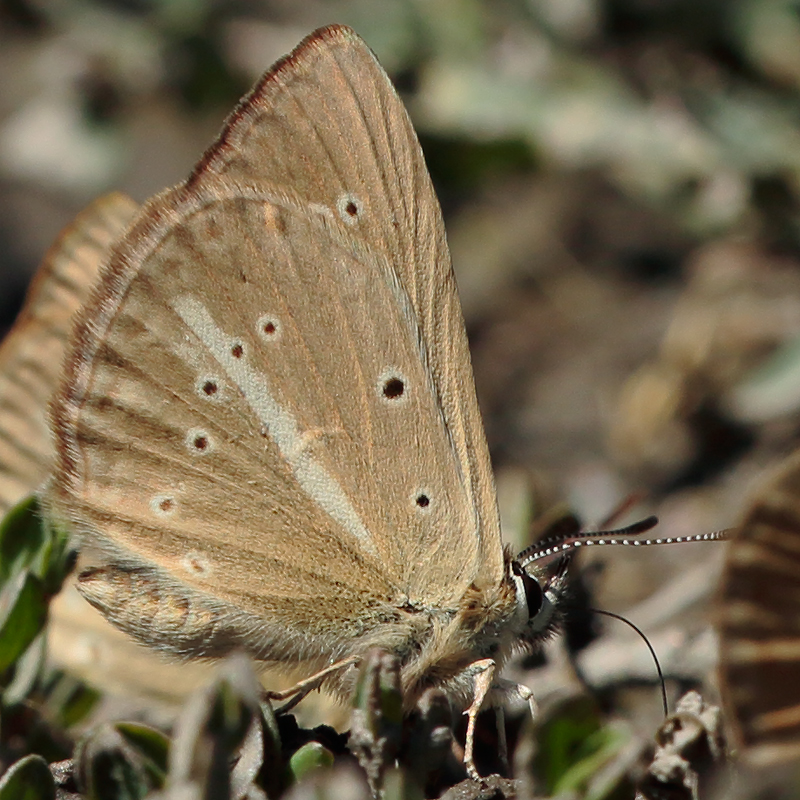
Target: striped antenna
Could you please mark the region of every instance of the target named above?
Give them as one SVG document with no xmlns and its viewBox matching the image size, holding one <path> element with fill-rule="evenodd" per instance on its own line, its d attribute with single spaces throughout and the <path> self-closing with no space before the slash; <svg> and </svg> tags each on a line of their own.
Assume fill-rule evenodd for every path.
<svg viewBox="0 0 800 800">
<path fill-rule="evenodd" d="M 529 547 L 518 554 L 516 561 L 522 568 L 536 561 L 572 552 L 581 547 L 613 545 L 644 546 L 723 540 L 729 538 L 730 530 L 722 530 L 688 536 L 641 539 L 635 537 L 657 526 L 658 520 L 654 515 L 628 526 L 615 530 L 594 532 L 581 532 L 568 536 L 552 537 Z"/>
</svg>

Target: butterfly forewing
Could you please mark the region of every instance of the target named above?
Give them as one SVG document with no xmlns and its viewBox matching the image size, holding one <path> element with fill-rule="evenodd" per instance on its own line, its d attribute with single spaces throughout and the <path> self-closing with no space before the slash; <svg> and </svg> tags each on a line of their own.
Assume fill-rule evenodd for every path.
<svg viewBox="0 0 800 800">
<path fill-rule="evenodd" d="M 334 27 L 313 34 L 260 81 L 231 117 L 217 145 L 210 149 L 195 171 L 196 181 L 213 172 L 232 186 L 271 185 L 291 189 L 309 209 L 344 221 L 355 240 L 371 251 L 382 253 L 414 312 L 422 356 L 426 362 L 432 391 L 436 395 L 475 517 L 472 534 L 479 538 L 480 568 L 487 581 L 497 583 L 502 571 L 502 555 L 492 471 L 471 375 L 469 351 L 439 207 L 413 127 L 385 72 L 360 38 L 346 28 Z"/>
<path fill-rule="evenodd" d="M 14 327 L 0 346 L 0 497 L 0 515 L 42 483 L 52 467 L 53 449 L 48 418 L 48 403 L 59 381 L 64 353 L 74 314 L 88 297 L 112 243 L 122 235 L 138 206 L 122 194 L 116 193 L 99 199 L 79 215 L 61 235 L 46 256 L 29 291 L 25 304 Z"/>
<path fill-rule="evenodd" d="M 753 762 L 763 764 L 800 759 L 800 456 L 800 452 L 787 460 L 780 470 L 759 492 L 729 548 L 722 584 L 720 616 L 721 682 L 741 746 Z"/>
</svg>

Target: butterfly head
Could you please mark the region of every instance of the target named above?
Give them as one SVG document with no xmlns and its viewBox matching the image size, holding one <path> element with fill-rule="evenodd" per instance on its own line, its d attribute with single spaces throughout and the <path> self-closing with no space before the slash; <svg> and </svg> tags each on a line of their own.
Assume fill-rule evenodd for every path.
<svg viewBox="0 0 800 800">
<path fill-rule="evenodd" d="M 699 541 L 712 541 L 726 538 L 726 530 L 685 537 L 637 538 L 657 525 L 657 518 L 652 516 L 621 529 L 596 532 L 586 532 L 571 528 L 562 530 L 522 551 L 509 562 L 510 574 L 516 588 L 516 610 L 513 625 L 520 644 L 531 646 L 540 642 L 556 629 L 564 612 L 564 600 L 568 579 L 569 566 L 578 548 L 601 545 L 644 546 Z"/>
<path fill-rule="evenodd" d="M 558 628 L 563 607 L 563 598 L 567 580 L 567 570 L 571 558 L 561 556 L 551 560 L 547 565 L 525 565 L 516 557 L 509 562 L 509 573 L 514 585 L 516 597 L 516 606 L 513 625 L 517 646 L 531 647 L 545 639 Z"/>
</svg>

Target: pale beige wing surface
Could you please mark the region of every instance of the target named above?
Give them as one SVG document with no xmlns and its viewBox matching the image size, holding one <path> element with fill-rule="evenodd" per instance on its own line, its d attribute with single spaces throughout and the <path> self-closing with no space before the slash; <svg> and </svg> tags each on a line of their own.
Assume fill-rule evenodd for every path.
<svg viewBox="0 0 800 800">
<path fill-rule="evenodd" d="M 378 623 L 389 624 L 397 608 L 454 607 L 472 582 L 499 581 L 502 559 L 488 456 L 476 404 L 463 326 L 435 198 L 410 123 L 387 78 L 364 44 L 346 29 L 332 28 L 312 36 L 267 76 L 232 117 L 220 142 L 206 155 L 187 183 L 149 202 L 118 248 L 77 332 L 61 394 L 54 408 L 61 457 L 52 495 L 59 510 L 108 549 L 129 572 L 97 580 L 95 602 L 105 609 L 137 594 L 137 581 L 153 582 L 174 600 L 194 588 L 194 601 L 174 612 L 181 630 L 160 635 L 160 644 L 186 652 L 215 653 L 229 645 L 230 631 L 258 634 L 267 658 L 296 659 L 331 654 Z M 150 642 L 155 638 L 128 602 L 118 622 Z"/>
<path fill-rule="evenodd" d="M 285 642 L 280 658 L 301 658 L 292 648 L 292 632 L 302 636 L 311 655 L 352 640 L 405 604 L 454 604 L 453 585 L 463 592 L 470 583 L 475 546 L 466 560 L 454 562 L 446 529 L 469 530 L 470 511 L 436 400 L 428 390 L 409 309 L 397 302 L 396 286 L 380 257 L 363 251 L 336 222 L 264 193 L 203 183 L 186 192 L 179 188 L 151 202 L 120 245 L 79 330 L 80 340 L 68 366 L 64 392 L 55 408 L 61 448 L 57 486 L 61 508 L 88 533 L 98 532 L 116 561 L 135 567 L 157 564 L 168 577 L 217 600 L 216 638 L 204 628 L 197 639 L 172 646 L 195 652 L 224 648 L 228 627 L 261 625 L 263 642 Z"/>
<path fill-rule="evenodd" d="M 361 39 L 350 30 L 336 27 L 314 34 L 266 75 L 233 113 L 217 145 L 210 149 L 195 171 L 195 181 L 213 173 L 231 185 L 291 187 L 305 203 L 346 222 L 352 235 L 367 247 L 384 253 L 403 293 L 408 297 L 419 333 L 420 345 L 476 521 L 468 536 L 478 536 L 480 554 L 475 565 L 485 579 L 496 584 L 503 570 L 499 525 L 493 475 L 475 392 L 468 346 L 440 210 L 412 124 L 387 75 Z"/>
<path fill-rule="evenodd" d="M 53 449 L 48 419 L 48 403 L 59 381 L 64 353 L 74 314 L 88 297 L 112 243 L 120 236 L 134 215 L 137 205 L 129 197 L 116 193 L 99 199 L 81 213 L 63 232 L 47 254 L 30 288 L 23 308 L 14 326 L 0 346 L 0 515 L 40 486 L 52 468 Z"/>
</svg>

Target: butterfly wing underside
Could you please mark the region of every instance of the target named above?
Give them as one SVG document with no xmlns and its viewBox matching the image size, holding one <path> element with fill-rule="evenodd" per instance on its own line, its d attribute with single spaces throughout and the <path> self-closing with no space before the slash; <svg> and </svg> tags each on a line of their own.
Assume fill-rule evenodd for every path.
<svg viewBox="0 0 800 800">
<path fill-rule="evenodd" d="M 265 643 L 287 633 L 294 658 L 329 647 L 385 618 L 387 610 L 405 605 L 453 607 L 471 584 L 500 581 L 502 555 L 489 459 L 474 391 L 466 339 L 439 210 L 412 127 L 387 77 L 363 42 L 347 29 L 335 27 L 314 34 L 267 74 L 233 114 L 217 144 L 207 153 L 186 183 L 151 200 L 118 247 L 79 326 L 54 414 L 60 461 L 51 493 L 58 511 L 131 570 L 156 566 L 167 581 L 212 599 L 216 626 L 226 614 L 238 614 L 239 628 L 263 623 Z M 199 635 L 187 649 L 204 653 L 211 638 Z M 265 644 L 266 657 L 284 657 Z"/>
<path fill-rule="evenodd" d="M 76 312 L 89 296 L 113 242 L 121 236 L 137 209 L 136 203 L 119 192 L 100 198 L 82 212 L 62 233 L 47 254 L 29 290 L 25 304 L 14 326 L 0 345 L 0 510 L 0 516 L 24 497 L 37 489 L 51 471 L 54 453 L 48 419 L 48 403 L 58 384 L 65 349 Z"/>
<path fill-rule="evenodd" d="M 719 610 L 720 651 L 720 677 L 724 695 L 742 752 L 756 765 L 773 766 L 781 762 L 800 760 L 800 725 L 798 721 L 800 674 L 800 451 L 787 459 L 772 478 L 761 488 L 729 546 L 721 587 Z"/>
<path fill-rule="evenodd" d="M 312 35 L 264 77 L 233 114 L 219 142 L 206 155 L 194 173 L 197 179 L 212 173 L 233 184 L 290 186 L 306 203 L 351 222 L 350 233 L 372 249 L 385 254 L 414 311 L 432 385 L 453 446 L 467 496 L 476 516 L 481 563 L 493 582 L 503 570 L 493 474 L 474 388 L 468 344 L 439 206 L 411 121 L 382 67 L 357 34 L 336 25 Z"/>
</svg>

